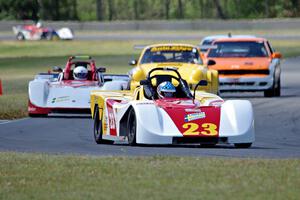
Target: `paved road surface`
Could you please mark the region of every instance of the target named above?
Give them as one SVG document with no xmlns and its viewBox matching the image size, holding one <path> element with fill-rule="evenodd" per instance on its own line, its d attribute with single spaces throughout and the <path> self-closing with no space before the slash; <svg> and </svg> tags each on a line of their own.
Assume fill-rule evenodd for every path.
<svg viewBox="0 0 300 200">
<path fill-rule="evenodd" d="M 124 144 L 112 145 L 96 145 L 93 140 L 92 129 L 93 123 L 91 119 L 87 118 L 77 118 L 71 117 L 67 118 L 57 117 L 38 119 L 27 118 L 15 121 L 0 121 L 0 151 L 42 152 L 51 153 L 85 154 L 92 155 L 150 155 L 207 156 L 234 157 L 242 157 L 287 158 L 291 157 L 296 158 L 300 158 L 300 66 L 300 57 L 283 61 L 282 66 L 282 97 L 276 98 L 264 98 L 262 93 L 228 94 L 224 95 L 226 99 L 231 98 L 249 99 L 253 103 L 255 115 L 256 137 L 256 141 L 251 149 L 236 149 L 230 146 L 219 146 L 215 148 L 203 148 L 196 146 L 146 146 L 130 147 Z"/>
</svg>

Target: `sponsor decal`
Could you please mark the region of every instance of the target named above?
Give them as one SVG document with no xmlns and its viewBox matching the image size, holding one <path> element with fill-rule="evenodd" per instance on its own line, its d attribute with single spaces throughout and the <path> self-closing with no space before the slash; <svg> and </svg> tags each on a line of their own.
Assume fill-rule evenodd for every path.
<svg viewBox="0 0 300 200">
<path fill-rule="evenodd" d="M 109 135 L 115 136 L 117 135 L 116 128 L 117 128 L 116 126 L 116 122 L 114 112 L 113 106 L 115 103 L 119 103 L 117 101 L 112 99 L 108 99 L 106 102 L 107 108 L 108 121 L 109 131 Z"/>
<path fill-rule="evenodd" d="M 153 47 L 151 48 L 151 52 L 167 51 L 192 51 L 193 49 L 192 47 L 184 46 L 160 46 L 158 47 Z"/>
<path fill-rule="evenodd" d="M 185 122 L 189 122 L 194 120 L 201 119 L 205 118 L 206 116 L 205 112 L 200 112 L 198 113 L 194 113 L 185 115 L 184 120 Z"/>
<path fill-rule="evenodd" d="M 199 109 L 195 109 L 189 108 L 184 110 L 187 112 L 201 112 L 201 110 Z"/>
<path fill-rule="evenodd" d="M 32 111 L 30 112 L 35 111 L 36 111 L 36 108 L 34 107 L 30 107 L 29 106 L 28 111 Z"/>
<path fill-rule="evenodd" d="M 51 103 L 56 103 L 60 102 L 69 101 L 70 100 L 70 96 L 60 96 L 62 97 L 57 97 L 52 99 Z"/>
<path fill-rule="evenodd" d="M 238 65 L 233 65 L 232 64 L 231 69 L 239 69 L 241 67 Z"/>
<path fill-rule="evenodd" d="M 148 105 L 153 104 L 155 103 L 151 102 L 139 102 L 141 103 L 136 103 L 136 105 L 145 105 L 150 104 Z"/>
</svg>

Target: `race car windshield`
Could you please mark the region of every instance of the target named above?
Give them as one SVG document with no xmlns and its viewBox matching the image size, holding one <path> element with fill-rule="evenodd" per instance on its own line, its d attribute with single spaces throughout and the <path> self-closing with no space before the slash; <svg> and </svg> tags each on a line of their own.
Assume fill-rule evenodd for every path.
<svg viewBox="0 0 300 200">
<path fill-rule="evenodd" d="M 268 53 L 263 42 L 250 42 L 246 41 L 248 42 L 217 42 L 213 44 L 218 46 L 217 47 L 216 49 L 210 49 L 208 55 L 208 57 L 267 57 Z"/>
<path fill-rule="evenodd" d="M 186 46 L 160 46 L 158 47 L 153 47 L 146 50 L 142 58 L 141 63 L 141 64 L 150 63 L 168 63 L 172 62 L 189 63 L 202 64 L 202 61 L 199 55 L 199 53 L 197 49 L 192 47 Z"/>
</svg>

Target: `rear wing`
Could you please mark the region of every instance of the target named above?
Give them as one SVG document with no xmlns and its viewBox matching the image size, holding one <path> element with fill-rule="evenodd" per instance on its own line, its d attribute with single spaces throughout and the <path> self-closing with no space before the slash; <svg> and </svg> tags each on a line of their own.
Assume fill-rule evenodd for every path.
<svg viewBox="0 0 300 200">
<path fill-rule="evenodd" d="M 103 74 L 104 82 L 109 81 L 113 81 L 117 80 L 120 81 L 124 81 L 129 82 L 130 80 L 130 79 L 129 75 L 117 74 Z"/>
<path fill-rule="evenodd" d="M 37 80 L 48 80 L 52 82 L 55 81 L 57 81 L 59 76 L 59 73 L 40 73 L 36 75 L 35 75 L 34 79 Z"/>
<path fill-rule="evenodd" d="M 141 50 L 150 45 L 135 45 L 132 47 L 136 50 Z"/>
<path fill-rule="evenodd" d="M 78 56 L 73 56 L 69 57 L 69 61 L 71 61 L 76 59 L 85 60 L 92 61 L 93 60 L 91 56 L 85 55 L 76 55 Z"/>
</svg>

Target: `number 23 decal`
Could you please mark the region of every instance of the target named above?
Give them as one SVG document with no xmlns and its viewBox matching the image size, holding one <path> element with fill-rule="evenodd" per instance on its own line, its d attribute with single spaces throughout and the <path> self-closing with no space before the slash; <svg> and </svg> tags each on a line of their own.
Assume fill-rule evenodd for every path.
<svg viewBox="0 0 300 200">
<path fill-rule="evenodd" d="M 217 127 L 215 124 L 211 123 L 204 123 L 200 126 L 202 127 L 203 131 L 200 132 L 199 129 L 199 125 L 195 123 L 186 123 L 182 125 L 182 128 L 186 129 L 184 133 L 182 134 L 187 136 L 190 135 L 200 135 L 214 136 L 218 134 Z"/>
</svg>

